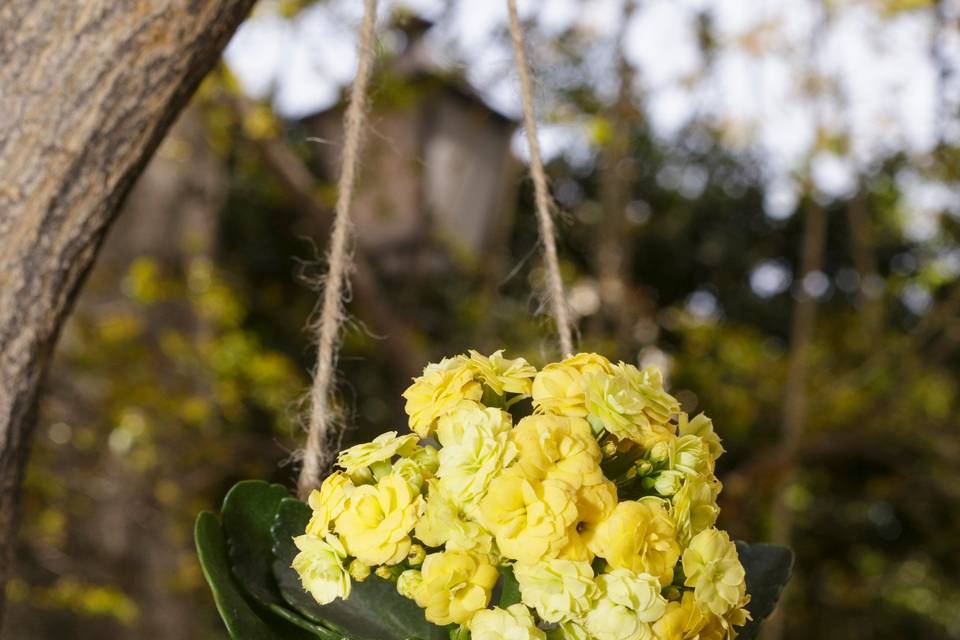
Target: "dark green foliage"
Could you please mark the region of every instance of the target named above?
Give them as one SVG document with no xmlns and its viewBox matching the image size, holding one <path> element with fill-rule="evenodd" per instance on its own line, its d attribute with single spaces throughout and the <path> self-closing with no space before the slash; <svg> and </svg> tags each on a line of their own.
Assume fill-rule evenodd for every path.
<svg viewBox="0 0 960 640">
<path fill-rule="evenodd" d="M 499 606 L 504 609 L 519 602 L 521 598 L 519 586 L 513 571 L 512 567 L 508 566 L 501 569 L 502 582 L 499 600 Z"/>
<path fill-rule="evenodd" d="M 243 481 L 234 486 L 225 498 L 222 515 L 223 530 L 214 514 L 204 513 L 198 518 L 196 543 L 204 572 L 231 637 L 240 640 L 279 637 L 274 635 L 252 635 L 272 632 L 279 625 L 288 627 L 283 638 L 317 637 L 323 640 L 409 640 L 442 640 L 448 637 L 448 630 L 428 623 L 417 604 L 397 594 L 395 584 L 372 576 L 362 583 L 354 583 L 350 599 L 320 606 L 303 589 L 291 563 L 297 551 L 291 538 L 304 532 L 311 512 L 305 504 L 288 496 L 284 487 L 259 481 Z M 250 597 L 261 606 L 250 604 Z M 227 594 L 231 599 L 225 600 L 220 594 Z"/>
<path fill-rule="evenodd" d="M 235 485 L 225 497 L 222 509 L 223 526 L 227 534 L 227 543 L 231 567 L 236 577 L 252 596 L 265 605 L 284 603 L 274 580 L 272 568 L 273 560 L 272 551 L 274 543 L 271 531 L 281 501 L 288 496 L 287 490 L 279 485 L 272 485 L 259 481 L 242 481 Z"/>
<path fill-rule="evenodd" d="M 781 546 L 766 544 L 750 544 L 737 540 L 736 545 L 740 560 L 746 572 L 747 590 L 751 597 L 748 609 L 752 618 L 742 629 L 738 637 L 747 640 L 757 637 L 762 621 L 772 613 L 777 602 L 790 577 L 794 560 L 794 553 L 789 549 Z"/>
<path fill-rule="evenodd" d="M 199 560 L 205 577 L 209 585 L 218 610 L 230 635 L 233 640 L 283 640 L 312 637 L 282 621 L 266 618 L 256 611 L 232 576 L 224 533 L 217 515 L 204 511 L 197 518 L 194 537 Z"/>
<path fill-rule="evenodd" d="M 260 481 L 241 481 L 228 492 L 222 511 L 223 529 L 214 514 L 202 513 L 197 520 L 196 539 L 198 554 L 224 623 L 234 640 L 256 640 L 276 637 L 277 629 L 286 626 L 284 638 L 317 637 L 323 640 L 409 640 L 443 640 L 463 631 L 438 627 L 426 621 L 422 610 L 412 601 L 398 594 L 395 584 L 372 575 L 363 582 L 354 582 L 350 598 L 319 606 L 302 587 L 298 576 L 291 566 L 297 551 L 292 538 L 303 533 L 310 519 L 310 509 L 306 504 L 289 496 L 283 487 Z M 752 598 L 749 607 L 753 620 L 744 629 L 741 637 L 749 639 L 756 636 L 760 624 L 772 611 L 789 577 L 793 562 L 793 553 L 788 549 L 771 545 L 737 542 L 738 553 L 747 572 L 747 588 Z M 501 569 L 498 605 L 503 608 L 520 602 L 520 589 L 510 566 Z M 264 609 L 263 614 L 248 601 L 254 598 Z"/>
</svg>

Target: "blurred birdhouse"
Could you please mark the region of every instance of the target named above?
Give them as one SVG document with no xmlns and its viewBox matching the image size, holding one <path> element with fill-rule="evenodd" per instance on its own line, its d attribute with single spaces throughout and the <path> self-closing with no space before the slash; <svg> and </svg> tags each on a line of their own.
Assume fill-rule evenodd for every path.
<svg viewBox="0 0 960 640">
<path fill-rule="evenodd" d="M 488 106 L 465 80 L 439 70 L 431 61 L 426 35 L 432 24 L 410 15 L 395 20 L 399 53 L 383 61 L 375 74 L 364 157 L 353 213 L 358 242 L 384 270 L 445 269 L 451 259 L 473 265 L 498 238 L 498 231 L 510 223 L 510 208 L 518 166 L 509 149 L 516 122 Z M 317 171 L 332 180 L 339 165 L 343 105 L 306 117 L 303 122 L 309 134 L 332 143 L 318 146 Z"/>
</svg>

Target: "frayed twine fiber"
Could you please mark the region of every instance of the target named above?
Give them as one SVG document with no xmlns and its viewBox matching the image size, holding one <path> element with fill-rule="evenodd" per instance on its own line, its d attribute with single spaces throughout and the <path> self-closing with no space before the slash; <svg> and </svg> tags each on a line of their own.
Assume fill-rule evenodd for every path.
<svg viewBox="0 0 960 640">
<path fill-rule="evenodd" d="M 373 42 L 378 0 L 364 0 L 364 13 L 359 36 L 357 74 L 350 93 L 348 106 L 344 118 L 345 135 L 341 171 L 337 187 L 337 200 L 328 256 L 329 266 L 324 285 L 320 316 L 317 325 L 317 363 L 309 396 L 310 402 L 308 433 L 298 484 L 298 494 L 304 499 L 320 482 L 321 476 L 331 465 L 340 440 L 336 432 L 336 416 L 330 402 L 336 365 L 336 357 L 340 330 L 344 320 L 343 301 L 352 264 L 349 242 L 352 229 L 350 214 L 355 187 L 366 112 L 367 91 L 373 66 Z"/>
<path fill-rule="evenodd" d="M 530 171 L 535 190 L 535 198 L 539 232 L 544 249 L 544 259 L 546 271 L 546 299 L 556 326 L 561 353 L 565 357 L 572 355 L 573 347 L 571 324 L 557 253 L 554 223 L 551 215 L 552 201 L 549 192 L 539 144 L 528 62 L 526 58 L 524 38 L 517 11 L 516 0 L 507 0 L 510 23 L 510 32 L 521 91 L 524 123 L 530 156 Z"/>
</svg>

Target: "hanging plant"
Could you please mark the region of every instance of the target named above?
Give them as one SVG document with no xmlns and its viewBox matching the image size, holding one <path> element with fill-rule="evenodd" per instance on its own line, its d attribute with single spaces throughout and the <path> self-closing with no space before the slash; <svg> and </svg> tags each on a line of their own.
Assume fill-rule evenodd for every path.
<svg viewBox="0 0 960 640">
<path fill-rule="evenodd" d="M 195 537 L 203 569 L 232 639 L 309 638 L 364 640 L 537 638 L 610 640 L 756 637 L 760 622 L 770 614 L 790 573 L 793 553 L 781 547 L 733 542 L 716 524 L 720 486 L 713 469 L 724 448 L 708 417 L 689 417 L 663 386 L 659 370 L 612 363 L 597 354 L 579 354 L 537 370 L 522 359 L 472 352 L 429 365 L 404 394 L 411 433 L 390 432 L 339 453 L 337 468 L 305 502 L 290 497 L 284 487 L 253 481 L 240 482 L 227 494 L 220 516 L 200 514 Z"/>
<path fill-rule="evenodd" d="M 318 336 L 318 361 L 312 393 L 309 433 L 299 485 L 309 504 L 288 496 L 284 487 L 255 481 L 240 482 L 227 494 L 220 516 L 205 512 L 197 519 L 196 542 L 200 561 L 227 629 L 234 640 L 320 638 L 326 640 L 660 640 L 755 638 L 789 578 L 793 557 L 788 548 L 735 542 L 716 526 L 720 486 L 713 469 L 724 448 L 708 417 L 689 417 L 664 387 L 659 370 L 612 363 L 597 354 L 581 353 L 537 370 L 524 360 L 472 352 L 429 365 L 404 394 L 411 433 L 390 432 L 339 453 L 336 471 L 319 483 L 334 438 L 328 403 L 349 260 L 349 218 L 371 62 L 376 0 L 365 0 L 357 75 L 345 118 L 345 147 Z M 564 300 L 546 180 L 538 145 L 530 82 L 515 0 L 507 0 L 536 197 L 538 225 L 546 256 L 547 296 L 563 354 L 572 351 L 572 332 Z"/>
</svg>

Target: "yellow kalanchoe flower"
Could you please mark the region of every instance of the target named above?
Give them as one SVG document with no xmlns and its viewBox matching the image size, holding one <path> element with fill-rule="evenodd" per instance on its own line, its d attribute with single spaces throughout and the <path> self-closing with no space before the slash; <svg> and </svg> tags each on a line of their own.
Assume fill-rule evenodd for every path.
<svg viewBox="0 0 960 640">
<path fill-rule="evenodd" d="M 612 365 L 606 358 L 592 353 L 581 353 L 557 363 L 552 363 L 544 367 L 534 378 L 532 389 L 533 404 L 538 413 L 549 413 L 573 417 L 586 417 L 586 412 L 583 375 L 593 373 L 612 373 Z"/>
<path fill-rule="evenodd" d="M 459 355 L 455 358 L 446 358 L 439 363 L 427 365 L 422 375 L 416 378 L 411 386 L 402 394 L 405 399 L 410 428 L 422 438 L 428 438 L 432 433 L 437 419 L 453 411 L 462 400 L 480 401 L 482 394 L 482 385 L 474 379 L 474 371 L 468 364 L 468 360 Z"/>
<path fill-rule="evenodd" d="M 581 625 L 575 622 L 564 622 L 554 629 L 547 633 L 547 640 L 591 640 L 591 637 Z"/>
<path fill-rule="evenodd" d="M 674 568 L 680 555 L 680 548 L 675 538 L 676 528 L 661 500 L 645 498 L 639 501 L 621 501 L 609 517 L 599 524 L 589 544 L 590 548 L 595 554 L 605 558 L 612 567 L 628 569 L 637 573 L 646 573 L 656 576 L 664 587 L 672 582 Z"/>
<path fill-rule="evenodd" d="M 490 599 L 491 592 L 498 578 L 498 570 L 483 556 L 461 551 L 445 551 L 427 556 L 421 568 L 420 582 L 413 589 L 415 601 L 424 609 L 426 619 L 438 625 L 467 624 L 476 612 L 486 608 Z"/>
<path fill-rule="evenodd" d="M 662 617 L 653 624 L 653 631 L 657 640 L 700 640 L 700 632 L 707 622 L 706 618 L 696 605 L 693 593 L 688 591 L 683 594 L 681 601 L 669 602 Z"/>
<path fill-rule="evenodd" d="M 610 373 L 595 371 L 584 375 L 584 400 L 588 418 L 596 432 L 606 430 L 621 439 L 631 440 L 646 446 L 670 436 L 676 431 L 670 421 L 673 415 L 679 412 L 679 403 L 663 389 L 661 374 L 657 368 L 650 367 L 640 370 L 635 366 L 621 362 L 613 367 Z"/>
<path fill-rule="evenodd" d="M 750 596 L 745 596 L 737 605 L 724 615 L 705 614 L 705 623 L 699 634 L 697 640 L 733 640 L 738 636 L 735 627 L 743 627 L 747 621 L 753 619 L 745 607 L 750 602 Z"/>
<path fill-rule="evenodd" d="M 681 412 L 679 416 L 678 434 L 681 436 L 690 435 L 694 435 L 700 437 L 707 446 L 710 452 L 710 456 L 715 462 L 725 451 L 721 443 L 721 439 L 715 432 L 712 421 L 702 413 L 698 415 L 691 420 L 687 413 Z"/>
<path fill-rule="evenodd" d="M 672 496 L 670 510 L 671 516 L 677 528 L 677 540 L 682 545 L 688 545 L 692 537 L 704 530 L 714 525 L 719 514 L 719 508 L 716 502 L 721 486 L 719 481 L 711 476 L 707 478 L 687 478 L 677 492 Z"/>
<path fill-rule="evenodd" d="M 436 436 L 443 447 L 455 446 L 463 442 L 467 437 L 478 434 L 491 438 L 504 434 L 509 434 L 512 427 L 512 418 L 509 413 L 497 408 L 489 408 L 477 402 L 468 400 L 459 402 L 449 413 L 437 419 Z"/>
<path fill-rule="evenodd" d="M 618 503 L 618 498 L 615 484 L 607 479 L 600 483 L 588 486 L 582 486 L 578 489 L 576 499 L 578 515 L 576 521 L 568 531 L 568 544 L 559 552 L 559 557 L 572 560 L 578 560 L 592 562 L 594 558 L 594 554 L 590 549 L 589 543 L 595 534 L 597 526 L 611 514 Z"/>
<path fill-rule="evenodd" d="M 440 466 L 438 474 L 442 488 L 451 495 L 456 495 L 462 503 L 465 511 L 472 513 L 475 507 L 485 494 L 491 481 L 516 455 L 513 445 L 509 443 L 505 434 L 496 438 L 489 438 L 476 433 L 460 445 L 443 448 L 440 453 Z"/>
<path fill-rule="evenodd" d="M 586 419 L 549 415 L 533 415 L 522 418 L 511 434 L 511 439 L 518 449 L 518 464 L 527 478 L 539 480 L 543 479 L 562 480 L 576 490 L 581 486 L 598 484 L 605 479 L 600 468 L 601 451 Z"/>
<path fill-rule="evenodd" d="M 349 554 L 367 565 L 391 565 L 399 563 L 407 554 L 411 545 L 410 532 L 415 526 L 423 506 L 423 500 L 400 475 L 392 473 L 385 476 L 375 485 L 365 485 L 358 487 L 349 497 L 344 512 L 337 518 L 335 529 L 342 539 Z"/>
<path fill-rule="evenodd" d="M 327 604 L 338 598 L 347 598 L 352 590 L 350 576 L 343 563 L 347 554 L 343 546 L 335 536 L 329 535 L 323 539 L 309 535 L 302 535 L 293 539 L 299 552 L 292 561 L 292 568 L 298 573 L 303 587 L 319 604 Z"/>
<path fill-rule="evenodd" d="M 598 354 L 582 353 L 537 370 L 522 358 L 506 359 L 502 350 L 486 356 L 474 351 L 427 366 L 404 394 L 412 434 L 387 433 L 342 452 L 337 462 L 344 469 L 333 474 L 308 499 L 313 513 L 305 534 L 295 539 L 299 552 L 293 563 L 304 586 L 321 604 L 350 595 L 350 578 L 393 580 L 399 593 L 416 601 L 435 625 L 459 624 L 477 640 L 732 640 L 748 618 L 744 571 L 729 535 L 715 529 L 721 485 L 713 470 L 723 448 L 710 420 L 701 414 L 691 419 L 665 389 L 659 369 L 612 363 Z M 506 608 L 487 608 L 502 565 L 512 565 L 522 602 Z M 534 413 L 513 421 L 521 406 L 513 401 L 531 396 Z M 434 446 L 417 443 L 422 438 L 435 438 Z M 682 569 L 684 585 L 673 583 Z"/>
<path fill-rule="evenodd" d="M 398 437 L 397 431 L 390 431 L 377 436 L 372 442 L 360 444 L 342 451 L 338 456 L 337 464 L 350 476 L 379 462 L 389 461 L 396 455 L 409 455 L 414 452 L 418 438 L 413 433 Z"/>
<path fill-rule="evenodd" d="M 616 569 L 609 573 L 599 576 L 596 581 L 601 595 L 584 619 L 585 628 L 595 640 L 640 640 L 652 637 L 652 631 L 650 625 L 661 617 L 666 610 L 667 603 L 660 593 L 660 584 L 657 578 L 648 574 L 638 574 L 626 569 Z"/>
<path fill-rule="evenodd" d="M 683 552 L 682 565 L 686 577 L 685 586 L 693 587 L 697 604 L 702 609 L 718 615 L 724 614 L 739 604 L 745 595 L 745 572 L 739 559 L 735 544 L 726 532 L 711 528 L 698 533 Z"/>
<path fill-rule="evenodd" d="M 651 423 L 662 424 L 669 422 L 670 418 L 680 412 L 680 402 L 664 389 L 662 373 L 656 366 L 648 366 L 640 370 L 635 366 L 621 362 L 615 368 L 615 374 L 626 376 L 632 387 L 643 394 L 646 405 L 644 412 Z"/>
<path fill-rule="evenodd" d="M 483 610 L 476 613 L 470 623 L 471 640 L 546 640 L 546 634 L 536 626 L 536 622 L 528 609 L 521 604 L 514 604 L 506 609 L 496 608 Z"/>
<path fill-rule="evenodd" d="M 554 480 L 537 481 L 528 479 L 515 466 L 494 480 L 480 505 L 480 511 L 483 523 L 495 536 L 500 552 L 507 558 L 527 563 L 533 563 L 545 558 L 556 557 L 569 541 L 568 530 L 576 521 L 577 515 L 575 491 L 565 482 Z"/>
<path fill-rule="evenodd" d="M 477 405 L 471 408 L 471 403 L 463 403 L 456 412 L 438 420 L 438 435 L 446 441 L 439 453 L 439 467 L 437 475 L 440 479 L 440 486 L 448 495 L 456 496 L 461 503 L 464 511 L 472 515 L 476 514 L 476 505 L 485 494 L 492 479 L 516 457 L 516 447 L 509 441 L 510 415 L 497 409 L 485 409 Z"/>
<path fill-rule="evenodd" d="M 343 512 L 347 499 L 355 488 L 352 482 L 343 472 L 338 471 L 333 473 L 325 479 L 319 490 L 313 490 L 308 498 L 308 503 L 312 510 L 313 514 L 306 528 L 306 533 L 321 538 L 326 535 L 338 516 Z"/>
<path fill-rule="evenodd" d="M 671 440 L 668 444 L 668 460 L 670 468 L 688 476 L 704 476 L 711 475 L 715 468 L 714 458 L 707 442 L 697 435 L 687 434 Z"/>
<path fill-rule="evenodd" d="M 620 606 L 628 608 L 643 622 L 653 622 L 662 616 L 666 609 L 666 601 L 661 594 L 661 589 L 659 581 L 656 577 L 645 573 L 638 574 L 626 569 L 614 569 L 597 577 L 597 583 L 602 597 L 606 598 Z"/>
<path fill-rule="evenodd" d="M 436 480 L 430 480 L 428 484 L 428 492 L 424 514 L 417 523 L 415 531 L 416 538 L 428 546 L 433 547 L 445 546 L 447 550 L 471 551 L 489 556 L 492 551 L 492 536 L 479 524 L 467 518 L 453 496 L 447 495 Z"/>
<path fill-rule="evenodd" d="M 551 559 L 532 564 L 519 563 L 514 566 L 514 572 L 520 588 L 522 602 L 537 611 L 541 619 L 553 623 L 576 619 L 588 610 L 597 592 L 593 571 L 589 563 L 559 559 Z"/>
<path fill-rule="evenodd" d="M 412 459 L 408 458 L 401 458 L 392 464 L 391 472 L 401 476 L 409 485 L 413 493 L 420 493 L 424 483 L 427 479 L 424 474 L 424 469 Z"/>
<path fill-rule="evenodd" d="M 477 376 L 498 395 L 502 395 L 506 392 L 523 396 L 530 396 L 532 387 L 532 381 L 538 371 L 523 358 L 509 359 L 503 357 L 504 350 L 501 349 L 486 357 L 474 350 L 469 350 L 469 365 L 474 369 Z"/>
</svg>

